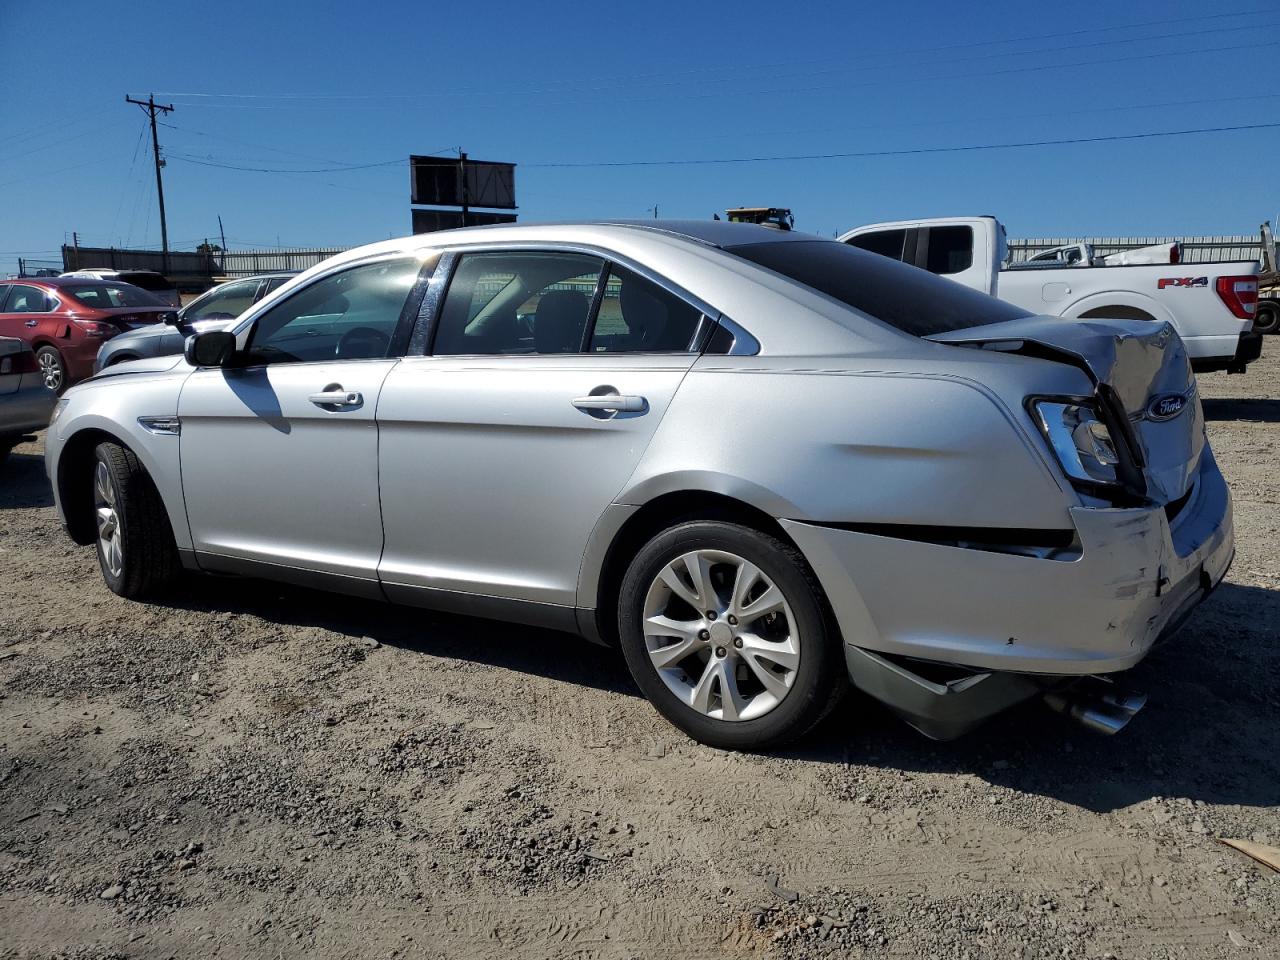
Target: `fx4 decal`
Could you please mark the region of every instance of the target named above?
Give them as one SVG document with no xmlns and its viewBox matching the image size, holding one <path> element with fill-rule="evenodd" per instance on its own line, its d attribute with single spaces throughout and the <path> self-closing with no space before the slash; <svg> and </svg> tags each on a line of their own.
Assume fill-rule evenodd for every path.
<svg viewBox="0 0 1280 960">
<path fill-rule="evenodd" d="M 1195 287 L 1207 287 L 1208 283 L 1208 277 L 1158 278 L 1158 289 L 1162 290 L 1168 287 L 1190 288 Z"/>
</svg>

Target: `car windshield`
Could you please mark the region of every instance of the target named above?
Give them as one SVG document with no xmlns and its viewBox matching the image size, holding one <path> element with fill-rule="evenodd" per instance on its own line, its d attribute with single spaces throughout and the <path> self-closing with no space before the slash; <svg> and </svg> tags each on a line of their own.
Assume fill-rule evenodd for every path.
<svg viewBox="0 0 1280 960">
<path fill-rule="evenodd" d="M 909 334 L 920 337 L 1026 317 L 1029 312 L 913 266 L 839 242 L 816 240 L 812 241 L 767 242 L 726 247 L 727 252 L 774 271 Z"/>
<path fill-rule="evenodd" d="M 98 309 L 107 309 L 127 307 L 150 307 L 167 306 L 163 302 L 144 290 L 126 283 L 104 283 L 79 284 L 62 288 L 80 303 L 86 306 Z"/>
</svg>

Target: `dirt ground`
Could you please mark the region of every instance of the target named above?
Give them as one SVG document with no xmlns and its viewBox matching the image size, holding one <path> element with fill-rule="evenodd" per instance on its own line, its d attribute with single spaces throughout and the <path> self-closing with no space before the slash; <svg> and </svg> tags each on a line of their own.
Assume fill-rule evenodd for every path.
<svg viewBox="0 0 1280 960">
<path fill-rule="evenodd" d="M 1156 650 L 1131 677 L 1152 701 L 1122 735 L 1103 739 L 1031 704 L 954 743 L 932 744 L 866 701 L 852 701 L 795 749 L 773 756 L 735 755 L 698 746 L 675 732 L 638 696 L 618 656 L 567 636 L 243 581 L 194 579 L 163 607 L 124 602 L 104 588 L 92 550 L 73 547 L 55 520 L 37 443 L 18 448 L 0 483 L 0 957 L 720 957 L 1123 958 L 1280 957 L 1280 877 L 1216 842 L 1225 836 L 1280 844 L 1280 340 L 1247 376 L 1202 378 L 1211 439 L 1235 494 L 1238 554 L 1226 583 L 1177 637 Z"/>
</svg>

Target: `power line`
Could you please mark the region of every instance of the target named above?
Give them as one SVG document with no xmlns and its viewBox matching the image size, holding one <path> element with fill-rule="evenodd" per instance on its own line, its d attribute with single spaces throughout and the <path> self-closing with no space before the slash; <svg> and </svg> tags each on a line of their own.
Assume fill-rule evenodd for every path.
<svg viewBox="0 0 1280 960">
<path fill-rule="evenodd" d="M 249 167 L 193 157 L 177 153 L 170 152 L 167 158 L 195 164 L 219 168 L 252 172 L 269 173 L 319 174 L 369 169 L 407 163 L 407 157 L 373 163 L 310 169 Z"/>
<path fill-rule="evenodd" d="M 937 46 L 858 52 L 857 58 L 911 55 L 1040 40 L 1065 39 L 1100 32 L 1226 19 L 1274 13 L 1274 8 L 1256 8 L 1181 18 L 1172 18 L 1096 27 L 1056 33 L 1033 35 Z M 173 91 L 162 92 L 165 96 L 207 99 L 266 100 L 306 102 L 434 99 L 464 96 L 505 96 L 564 92 L 555 90 L 521 88 L 516 90 L 459 90 L 424 93 L 359 94 L 273 94 L 190 91 L 183 92 Z M 1257 29 L 1256 22 L 1244 26 L 1207 29 L 1148 37 L 1124 38 L 1042 50 L 998 52 L 973 59 L 1063 51 L 1109 44 L 1139 42 L 1148 40 Z M 661 85 L 685 84 L 670 78 L 718 71 L 723 67 L 709 67 L 692 70 L 625 76 L 603 76 L 543 81 L 547 83 L 571 85 L 600 84 L 657 78 L 665 82 Z M 784 67 L 840 62 L 846 59 L 833 57 L 796 61 L 777 65 Z M 728 82 L 740 74 L 740 70 L 736 75 L 704 82 Z M 750 72 L 750 76 L 759 77 L 757 69 Z M 884 69 L 877 65 L 868 69 Z"/>
<path fill-rule="evenodd" d="M 1200 134 L 1280 128 L 1280 122 L 1113 135 L 990 144 L 911 148 L 876 151 L 721 158 L 583 162 L 572 161 L 560 162 L 526 163 L 521 166 L 538 168 L 634 167 L 731 164 L 766 162 L 869 158 L 926 154 L 1011 149 L 1031 147 L 1097 143 L 1173 137 Z"/>
</svg>

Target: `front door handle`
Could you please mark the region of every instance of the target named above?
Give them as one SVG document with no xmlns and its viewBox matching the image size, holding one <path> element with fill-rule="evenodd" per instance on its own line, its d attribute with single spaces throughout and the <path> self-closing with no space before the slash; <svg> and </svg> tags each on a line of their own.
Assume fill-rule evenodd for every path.
<svg viewBox="0 0 1280 960">
<path fill-rule="evenodd" d="M 25 326 L 29 328 L 35 328 L 38 324 L 38 320 L 30 320 L 25 322 Z"/>
<path fill-rule="evenodd" d="M 343 391 L 337 388 L 318 393 L 308 396 L 309 401 L 318 406 L 327 407 L 354 407 L 362 405 L 363 401 L 362 394 L 358 392 Z"/>
<path fill-rule="evenodd" d="M 647 401 L 643 396 L 611 394 L 602 394 L 576 398 L 571 401 L 573 406 L 585 411 L 626 412 L 644 412 L 647 408 Z"/>
</svg>

